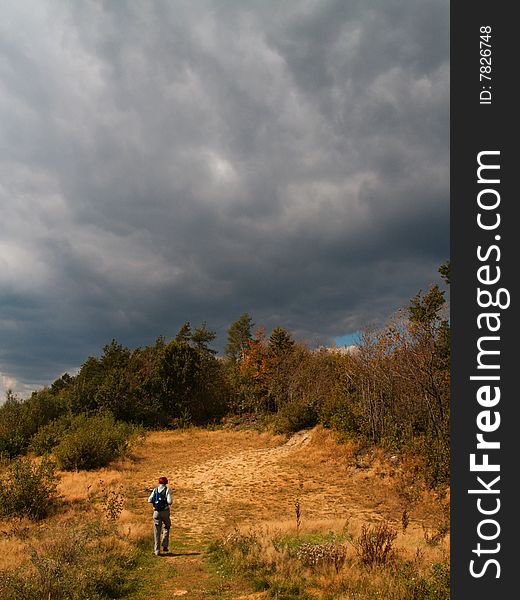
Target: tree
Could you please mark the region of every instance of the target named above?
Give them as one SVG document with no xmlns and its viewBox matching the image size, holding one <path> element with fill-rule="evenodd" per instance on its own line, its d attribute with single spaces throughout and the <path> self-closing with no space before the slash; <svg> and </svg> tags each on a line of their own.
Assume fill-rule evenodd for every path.
<svg viewBox="0 0 520 600">
<path fill-rule="evenodd" d="M 451 334 L 450 323 L 448 319 L 443 319 L 440 324 L 437 342 L 436 340 L 437 354 L 437 358 L 442 369 L 449 372 L 450 368 L 451 348 Z M 439 267 L 438 271 L 445 282 L 449 285 L 451 284 L 451 264 L 450 260 L 447 260 Z"/>
<path fill-rule="evenodd" d="M 0 456 L 6 456 L 10 458 L 25 452 L 33 435 L 37 432 L 40 427 L 57 418 L 66 411 L 66 404 L 64 399 L 59 395 L 54 394 L 48 387 L 36 392 L 27 400 L 20 400 L 9 389 L 6 394 L 6 401 L 0 408 Z"/>
<path fill-rule="evenodd" d="M 104 346 L 103 351 L 103 355 L 101 358 L 101 363 L 105 372 L 115 368 L 125 368 L 128 362 L 130 355 L 130 350 L 119 343 L 114 339 L 112 339 L 111 343 Z"/>
<path fill-rule="evenodd" d="M 59 378 L 52 383 L 51 388 L 52 393 L 58 393 L 63 390 L 68 388 L 73 382 L 73 378 L 66 372 Z"/>
<path fill-rule="evenodd" d="M 290 333 L 285 329 L 281 327 L 276 327 L 270 335 L 267 347 L 267 375 L 266 379 L 267 395 L 266 405 L 269 411 L 274 412 L 278 410 L 287 402 L 288 394 L 289 379 L 295 368 L 292 358 L 295 348 L 295 343 Z"/>
<path fill-rule="evenodd" d="M 24 425 L 23 417 L 24 409 L 22 401 L 9 389 L 6 393 L 6 399 L 4 404 L 0 408 L 0 458 L 6 457 L 11 458 L 25 451 L 28 443 L 29 436 L 24 430 L 23 423 Z"/>
<path fill-rule="evenodd" d="M 97 409 L 96 397 L 97 391 L 103 380 L 103 365 L 96 357 L 90 356 L 82 365 L 78 374 L 75 378 L 69 397 L 69 401 L 72 411 L 77 414 L 83 412 Z"/>
<path fill-rule="evenodd" d="M 209 344 L 216 339 L 216 333 L 208 328 L 207 324 L 205 321 L 198 327 L 197 327 L 191 336 L 191 340 L 195 348 L 204 355 L 209 355 L 213 356 L 217 354 L 217 351 L 209 347 Z"/>
<path fill-rule="evenodd" d="M 190 411 L 190 406 L 193 402 L 194 395 L 197 391 L 201 365 L 200 356 L 198 352 L 186 343 L 179 342 L 174 340 L 166 345 L 162 351 L 158 361 L 158 373 L 162 386 L 162 402 L 167 414 L 170 418 L 178 418 L 185 415 L 186 411 Z"/>
<path fill-rule="evenodd" d="M 228 387 L 225 380 L 222 362 L 216 358 L 217 351 L 208 346 L 216 337 L 216 333 L 208 328 L 206 321 L 196 328 L 191 337 L 191 345 L 199 355 L 200 367 L 196 393 L 193 399 L 194 410 L 193 417 L 201 422 L 221 416 L 226 412 L 228 399 Z"/>
<path fill-rule="evenodd" d="M 276 327 L 271 333 L 268 344 L 268 350 L 271 357 L 281 357 L 292 351 L 294 347 L 294 341 L 288 331 L 281 327 Z"/>
<path fill-rule="evenodd" d="M 442 313 L 447 311 L 447 307 L 443 290 L 442 292 L 437 284 L 431 286 L 427 293 L 423 295 L 420 292 L 412 298 L 408 308 L 410 320 L 416 329 L 416 333 L 420 333 L 427 338 L 432 343 L 434 350 L 433 359 L 435 362 L 435 367 L 444 371 L 449 371 L 450 365 L 450 353 L 451 339 L 450 322 Z M 446 264 L 446 280 L 449 281 L 449 263 L 445 263 L 439 269 L 439 273 Z"/>
<path fill-rule="evenodd" d="M 442 278 L 448 285 L 451 284 L 451 260 L 447 260 L 439 267 L 438 271 L 440 274 Z"/>
<path fill-rule="evenodd" d="M 248 346 L 249 341 L 253 338 L 251 332 L 254 325 L 251 316 L 247 313 L 243 313 L 241 317 L 230 326 L 227 333 L 228 335 L 228 341 L 225 350 L 225 354 L 233 363 L 237 363 L 241 361 Z"/>
<path fill-rule="evenodd" d="M 445 306 L 444 292 L 440 290 L 439 286 L 435 284 L 428 291 L 425 295 L 420 292 L 412 298 L 408 309 L 411 321 L 425 328 L 429 328 L 438 326 L 440 319 L 440 310 Z"/>
<path fill-rule="evenodd" d="M 186 321 L 181 327 L 175 337 L 175 341 L 181 343 L 189 343 L 192 335 L 191 330 L 191 326 L 189 321 Z"/>
<path fill-rule="evenodd" d="M 450 322 L 444 313 L 448 311 L 443 293 L 436 284 L 423 296 L 419 294 L 412 298 L 409 310 L 411 324 L 409 329 L 411 342 L 406 357 L 405 365 L 409 367 L 408 376 L 420 390 L 428 415 L 428 426 L 426 432 L 425 459 L 430 481 L 434 483 L 446 481 L 449 477 L 450 446 Z M 449 261 L 438 269 L 448 284 L 450 280 Z"/>
</svg>

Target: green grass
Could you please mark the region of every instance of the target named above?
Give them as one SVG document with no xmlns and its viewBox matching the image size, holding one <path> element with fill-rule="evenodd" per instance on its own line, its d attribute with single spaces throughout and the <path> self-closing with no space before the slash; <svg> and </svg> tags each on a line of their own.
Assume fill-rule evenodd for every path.
<svg viewBox="0 0 520 600">
<path fill-rule="evenodd" d="M 251 587 L 239 577 L 235 577 L 230 571 L 226 570 L 220 559 L 208 542 L 201 542 L 177 530 L 175 534 L 175 539 L 170 542 L 170 552 L 174 557 L 156 557 L 152 552 L 153 544 L 152 538 L 139 542 L 136 554 L 136 564 L 130 576 L 134 589 L 126 598 L 130 600 L 145 600 L 154 597 L 171 588 L 185 589 L 193 592 L 202 588 L 205 596 L 222 600 L 232 600 L 243 593 L 251 592 Z M 184 562 L 188 559 L 189 563 Z"/>
<path fill-rule="evenodd" d="M 153 554 L 153 541 L 150 536 L 150 539 L 140 540 L 137 544 L 135 555 L 135 565 L 128 577 L 129 587 L 128 593 L 126 597 L 133 600 L 140 600 L 149 598 L 160 590 L 165 580 L 175 578 L 178 574 L 176 567 L 169 561 L 162 560 Z"/>
<path fill-rule="evenodd" d="M 280 550 L 287 549 L 291 554 L 304 544 L 323 544 L 335 542 L 340 543 L 344 543 L 349 541 L 353 538 L 347 533 L 338 534 L 334 532 L 330 532 L 326 533 L 302 533 L 298 536 L 291 534 L 273 539 L 273 544 L 276 549 Z"/>
</svg>

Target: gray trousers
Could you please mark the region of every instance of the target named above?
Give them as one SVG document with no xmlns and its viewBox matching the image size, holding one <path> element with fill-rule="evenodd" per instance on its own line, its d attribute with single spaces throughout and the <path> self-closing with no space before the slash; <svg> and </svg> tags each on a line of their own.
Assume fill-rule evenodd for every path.
<svg viewBox="0 0 520 600">
<path fill-rule="evenodd" d="M 163 525 L 162 540 L 162 545 L 163 549 L 168 548 L 169 542 L 169 534 L 171 525 L 170 514 L 170 509 L 159 511 L 154 510 L 153 514 L 154 534 L 154 549 L 155 553 L 160 553 L 161 537 L 161 529 Z"/>
</svg>

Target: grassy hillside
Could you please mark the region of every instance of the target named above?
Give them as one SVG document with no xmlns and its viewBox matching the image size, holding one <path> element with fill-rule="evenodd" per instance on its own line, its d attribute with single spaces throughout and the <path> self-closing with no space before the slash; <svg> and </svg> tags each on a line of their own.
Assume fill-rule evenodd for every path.
<svg viewBox="0 0 520 600">
<path fill-rule="evenodd" d="M 400 598 L 446 598 L 448 547 L 446 501 L 414 480 L 414 464 L 400 464 L 398 457 L 373 450 L 365 451 L 352 443 L 338 444 L 332 433 L 319 427 L 287 437 L 253 431 L 191 429 L 149 433 L 135 448 L 130 456 L 97 471 L 60 472 L 58 489 L 63 499 L 54 514 L 39 522 L 13 518 L 0 521 L 1 598 L 19 597 L 31 584 L 33 598 L 116 598 L 153 599 L 159 595 L 191 598 Z M 145 500 L 160 475 L 168 475 L 174 497 L 170 554 L 158 558 L 152 554 L 151 508 Z M 385 529 L 392 534 L 386 539 L 388 555 L 372 561 L 367 553 L 374 533 Z"/>
</svg>

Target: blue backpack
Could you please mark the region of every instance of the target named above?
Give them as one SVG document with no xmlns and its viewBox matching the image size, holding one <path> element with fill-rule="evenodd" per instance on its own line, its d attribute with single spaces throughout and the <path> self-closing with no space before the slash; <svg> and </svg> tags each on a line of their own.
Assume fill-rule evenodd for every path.
<svg viewBox="0 0 520 600">
<path fill-rule="evenodd" d="M 161 493 L 158 492 L 158 488 L 155 488 L 153 492 L 152 503 L 155 511 L 162 511 L 168 508 L 168 504 L 166 494 L 166 486 Z"/>
</svg>

